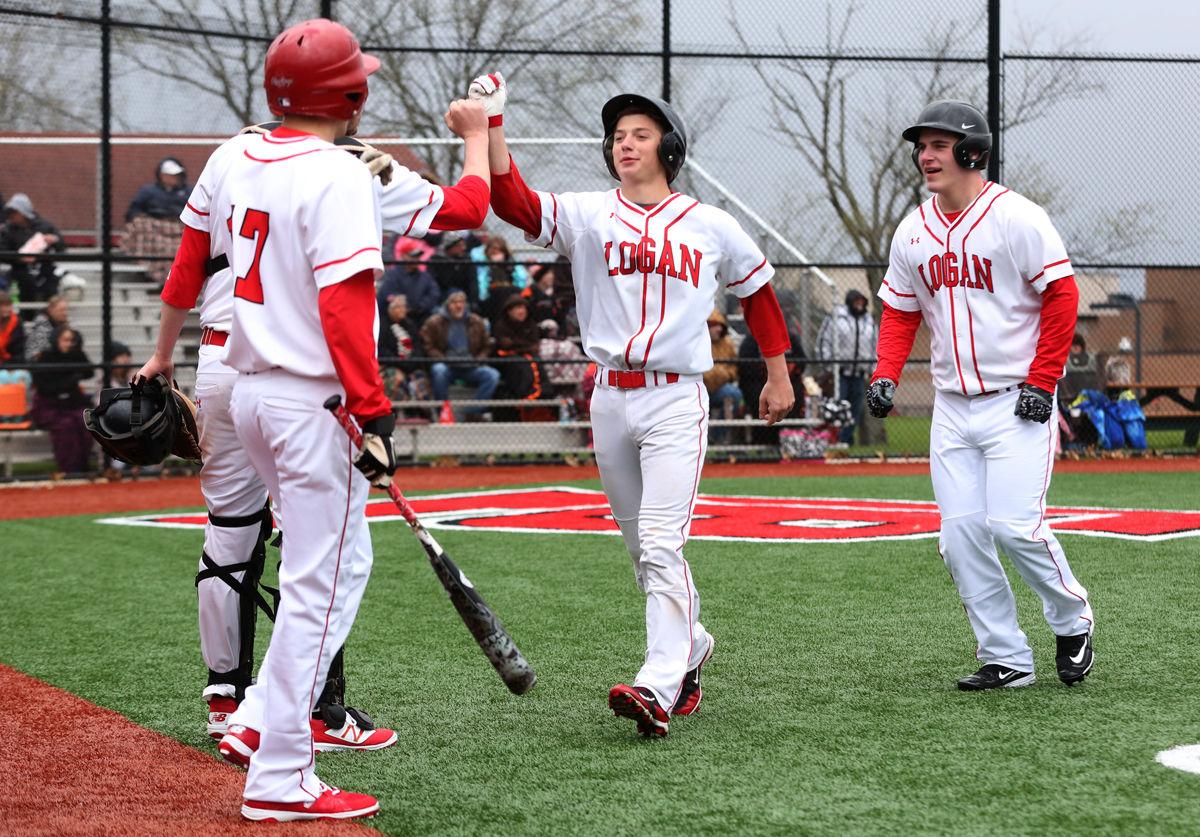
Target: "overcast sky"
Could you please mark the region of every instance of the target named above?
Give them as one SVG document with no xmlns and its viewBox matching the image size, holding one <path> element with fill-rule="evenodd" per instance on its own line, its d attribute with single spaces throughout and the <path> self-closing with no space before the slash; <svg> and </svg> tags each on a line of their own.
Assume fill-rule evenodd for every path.
<svg viewBox="0 0 1200 837">
<path fill-rule="evenodd" d="M 1085 36 L 1097 51 L 1181 55 L 1197 55 L 1200 51 L 1200 4 L 1193 0 L 1142 0 L 1138 3 L 1127 0 L 1002 0 L 1002 35 L 1006 48 L 1011 48 L 1016 28 L 1032 25 L 1051 33 Z"/>
</svg>

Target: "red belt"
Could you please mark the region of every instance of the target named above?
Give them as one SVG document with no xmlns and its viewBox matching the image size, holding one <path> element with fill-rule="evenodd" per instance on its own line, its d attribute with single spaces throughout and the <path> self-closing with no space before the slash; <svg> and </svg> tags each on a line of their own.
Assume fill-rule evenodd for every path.
<svg viewBox="0 0 1200 837">
<path fill-rule="evenodd" d="M 647 373 L 643 371 L 628 371 L 608 370 L 607 386 L 625 389 L 634 389 L 643 388 L 648 385 Z M 661 374 L 664 383 L 671 384 L 678 381 L 679 375 L 675 373 L 652 373 L 657 379 Z M 654 380 L 653 385 L 657 385 L 657 380 Z"/>
<path fill-rule="evenodd" d="M 202 330 L 201 345 L 214 345 L 219 347 L 225 345 L 230 333 L 206 327 Z"/>
</svg>

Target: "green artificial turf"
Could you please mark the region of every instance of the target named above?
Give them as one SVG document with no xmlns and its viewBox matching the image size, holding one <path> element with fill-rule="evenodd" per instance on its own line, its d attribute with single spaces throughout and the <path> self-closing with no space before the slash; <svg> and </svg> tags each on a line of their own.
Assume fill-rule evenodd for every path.
<svg viewBox="0 0 1200 837">
<path fill-rule="evenodd" d="M 1015 576 L 1021 619 L 1035 649 L 1039 680 L 1032 688 L 974 695 L 955 691 L 954 680 L 975 669 L 973 637 L 932 540 L 810 545 L 696 542 L 687 551 L 704 604 L 702 620 L 719 642 L 705 674 L 703 707 L 695 717 L 676 720 L 664 741 L 639 740 L 628 720 L 613 718 L 604 704 L 608 686 L 634 676 L 644 648 L 643 604 L 618 537 L 442 532 L 437 535 L 492 604 L 538 671 L 539 685 L 525 697 L 508 695 L 458 620 L 413 538 L 399 522 L 373 524 L 378 561 L 348 650 L 349 698 L 400 733 L 399 745 L 378 753 L 320 756 L 319 772 L 326 781 L 379 795 L 384 812 L 371 825 L 390 834 L 843 834 L 847 833 L 1194 834 L 1200 821 L 1200 778 L 1156 765 L 1158 750 L 1200 740 L 1196 538 L 1149 543 L 1065 535 L 1062 540 L 1078 577 L 1090 589 L 1098 622 L 1096 669 L 1082 686 L 1068 690 L 1053 674 L 1054 643 L 1035 597 Z M 199 695 L 205 678 L 196 640 L 194 578 L 199 533 L 103 526 L 81 517 L 0 523 L 5 584 L 0 589 L 0 660 L 210 753 Z M 1055 478 L 1051 503 L 1171 508 L 1195 507 L 1195 474 L 1062 474 Z M 930 499 L 928 477 L 704 480 L 704 492 Z"/>
</svg>

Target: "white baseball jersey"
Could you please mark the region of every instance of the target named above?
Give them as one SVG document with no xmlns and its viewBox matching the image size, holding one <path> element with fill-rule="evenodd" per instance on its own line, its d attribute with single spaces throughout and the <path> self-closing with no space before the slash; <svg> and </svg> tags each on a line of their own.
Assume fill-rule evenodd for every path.
<svg viewBox="0 0 1200 837">
<path fill-rule="evenodd" d="M 888 305 L 903 311 L 920 311 L 930 330 L 933 384 L 937 390 L 974 396 L 1024 382 L 1034 357 L 1040 331 L 1041 295 L 1051 282 L 1074 274 L 1062 240 L 1043 209 L 1021 195 L 989 181 L 974 202 L 952 222 L 947 219 L 933 196 L 900 223 L 892 241 L 887 273 L 877 295 Z"/>
<path fill-rule="evenodd" d="M 768 282 L 775 272 L 761 251 L 730 214 L 681 193 L 673 193 L 651 209 L 642 208 L 614 189 L 606 192 L 564 193 L 537 192 L 541 204 L 542 220 L 541 233 L 530 241 L 553 249 L 571 259 L 579 321 L 585 354 L 600 365 L 614 369 L 699 374 L 712 368 L 711 342 L 706 324 L 718 290 L 725 287 L 739 297 L 747 297 Z"/>
<path fill-rule="evenodd" d="M 210 232 L 213 254 L 226 252 L 234 279 L 234 301 L 226 363 L 241 372 L 259 372 L 278 367 L 308 377 L 336 377 L 319 318 L 317 299 L 319 291 L 369 268 L 377 278 L 382 272 L 378 205 L 367 167 L 337 146 L 310 135 L 283 137 L 253 134 L 234 137 L 213 153 L 184 212 L 184 222 Z"/>
<path fill-rule="evenodd" d="M 386 187 L 376 178 L 373 183 L 377 198 L 376 213 L 376 226 L 389 232 L 423 238 L 444 201 L 442 188 L 428 182 L 409 169 L 393 163 L 392 179 Z M 183 223 L 210 234 L 210 257 L 228 253 L 230 241 L 228 215 L 211 214 L 216 172 L 225 170 L 219 165 L 214 167 L 211 163 L 219 157 L 231 153 L 226 147 L 244 148 L 254 144 L 243 142 L 240 135 L 223 144 L 214 154 L 198 181 L 180 217 Z M 233 315 L 234 277 L 232 270 L 222 269 L 207 279 L 199 306 L 201 325 L 226 332 L 230 330 Z"/>
</svg>

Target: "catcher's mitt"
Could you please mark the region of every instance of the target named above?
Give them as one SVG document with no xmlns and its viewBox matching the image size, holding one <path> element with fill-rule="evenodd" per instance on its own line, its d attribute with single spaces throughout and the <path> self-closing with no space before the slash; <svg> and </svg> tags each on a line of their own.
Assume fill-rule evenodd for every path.
<svg viewBox="0 0 1200 837">
<path fill-rule="evenodd" d="M 171 392 L 178 406 L 178 422 L 171 450 L 171 454 L 179 458 L 196 462 L 202 462 L 203 456 L 199 441 L 199 434 L 197 422 L 197 407 L 178 387 L 177 383 L 173 381 L 171 387 Z"/>
</svg>

